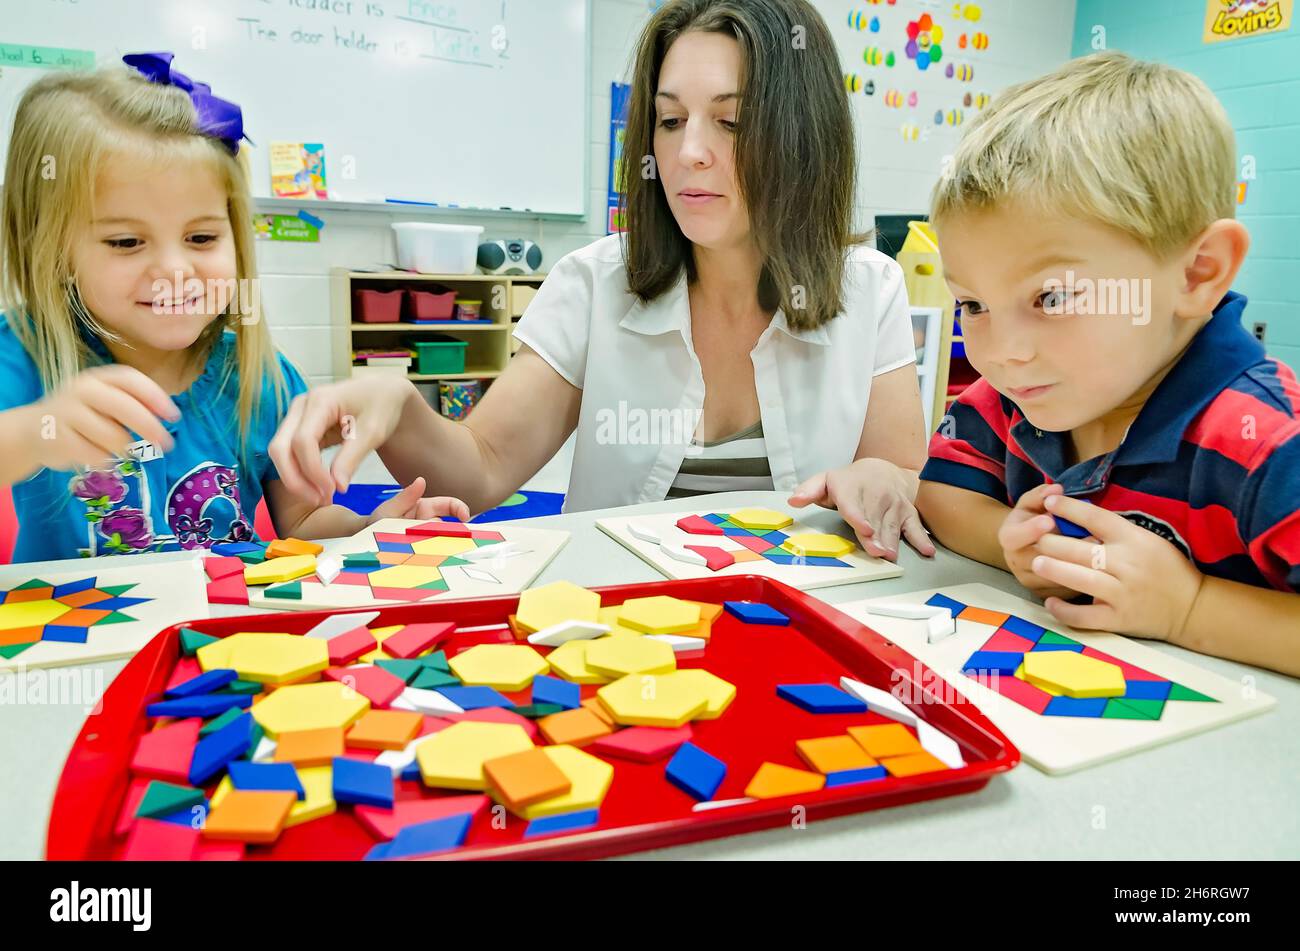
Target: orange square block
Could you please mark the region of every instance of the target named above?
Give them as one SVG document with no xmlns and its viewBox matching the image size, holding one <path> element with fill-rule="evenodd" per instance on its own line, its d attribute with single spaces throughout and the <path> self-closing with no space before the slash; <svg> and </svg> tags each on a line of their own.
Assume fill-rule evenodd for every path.
<svg viewBox="0 0 1300 951">
<path fill-rule="evenodd" d="M 14 646 L 20 644 L 31 643 L 41 640 L 44 630 L 44 626 L 32 626 L 34 627 L 17 628 L 0 631 L 0 647 Z"/>
<path fill-rule="evenodd" d="M 763 799 L 815 792 L 823 788 L 826 780 L 825 776 L 764 761 L 755 773 L 745 790 L 744 795 L 756 799 Z"/>
<path fill-rule="evenodd" d="M 796 741 L 796 749 L 800 757 L 813 769 L 823 773 L 869 768 L 878 764 L 858 742 L 848 735 L 840 735 Z"/>
<path fill-rule="evenodd" d="M 1011 614 L 971 606 L 966 606 L 956 617 L 960 619 L 985 624 L 995 627 L 999 627 L 1009 618 Z"/>
<path fill-rule="evenodd" d="M 273 757 L 274 762 L 288 762 L 300 767 L 329 766 L 334 758 L 343 756 L 345 747 L 343 728 L 334 727 L 311 730 L 284 732 L 279 735 Z"/>
<path fill-rule="evenodd" d="M 893 723 L 886 725 L 849 727 L 848 733 L 866 752 L 870 756 L 880 760 L 886 757 L 900 756 L 923 752 L 923 748 L 914 735 L 902 724 Z"/>
<path fill-rule="evenodd" d="M 518 623 L 516 615 L 511 614 L 507 616 L 508 625 L 517 640 L 525 640 L 529 634 L 534 632 L 529 631 Z"/>
<path fill-rule="evenodd" d="M 401 750 L 417 736 L 423 722 L 423 714 L 413 711 L 387 710 L 371 710 L 365 713 L 346 734 L 346 745 L 363 749 L 388 750 Z"/>
<path fill-rule="evenodd" d="M 591 712 L 609 726 L 611 730 L 615 730 L 619 727 L 612 717 L 597 697 L 592 697 L 581 701 L 581 706 Z"/>
<path fill-rule="evenodd" d="M 298 555 L 318 555 L 324 552 L 323 546 L 316 543 L 293 538 L 274 540 L 267 546 L 266 558 L 287 557 Z"/>
<path fill-rule="evenodd" d="M 61 625 L 84 627 L 90 627 L 108 616 L 112 612 L 105 610 L 79 608 L 67 612 L 59 618 L 54 623 Z"/>
<path fill-rule="evenodd" d="M 54 588 L 51 586 L 46 587 L 9 591 L 5 599 L 5 604 L 11 604 L 45 600 L 52 598 Z"/>
<path fill-rule="evenodd" d="M 482 768 L 490 791 L 512 811 L 517 812 L 534 803 L 571 792 L 571 780 L 540 747 L 485 761 Z"/>
<path fill-rule="evenodd" d="M 380 564 L 391 566 L 406 564 L 411 556 L 405 553 L 380 551 L 376 553 L 376 557 Z"/>
<path fill-rule="evenodd" d="M 699 602 L 686 602 L 698 605 L 700 612 L 700 621 L 694 628 L 676 632 L 678 636 L 696 637 L 706 640 L 710 638 L 712 625 L 723 611 L 722 605 Z"/>
<path fill-rule="evenodd" d="M 612 732 L 612 727 L 586 707 L 579 708 L 545 716 L 536 722 L 549 743 L 554 745 L 567 744 L 580 747 Z"/>
<path fill-rule="evenodd" d="M 892 776 L 907 776 L 948 769 L 947 765 L 929 753 L 922 750 L 921 752 L 884 759 L 881 763 Z"/>
<path fill-rule="evenodd" d="M 277 838 L 297 798 L 296 793 L 291 791 L 258 791 L 231 789 L 208 815 L 202 831 L 204 838 L 235 840 L 254 843 L 272 843 Z"/>
</svg>

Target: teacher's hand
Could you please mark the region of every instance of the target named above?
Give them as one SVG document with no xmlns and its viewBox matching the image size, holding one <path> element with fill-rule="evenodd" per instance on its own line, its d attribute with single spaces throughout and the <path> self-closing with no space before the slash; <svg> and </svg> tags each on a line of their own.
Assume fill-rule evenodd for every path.
<svg viewBox="0 0 1300 951">
<path fill-rule="evenodd" d="M 870 555 L 892 561 L 897 561 L 900 533 L 922 556 L 931 557 L 936 551 L 914 505 L 916 476 L 883 459 L 865 458 L 841 468 L 827 471 L 807 480 L 798 487 L 788 501 L 793 507 L 800 508 L 812 504 L 836 509 L 855 532 L 862 547 Z"/>
<path fill-rule="evenodd" d="M 269 454 L 285 487 L 294 494 L 321 504 L 328 504 L 337 488 L 345 492 L 353 474 L 367 454 L 384 444 L 393 435 L 408 400 L 416 391 L 406 378 L 371 376 L 316 388 L 295 398 L 269 446 Z M 321 456 L 322 450 L 340 444 L 344 444 L 328 470 Z"/>
</svg>

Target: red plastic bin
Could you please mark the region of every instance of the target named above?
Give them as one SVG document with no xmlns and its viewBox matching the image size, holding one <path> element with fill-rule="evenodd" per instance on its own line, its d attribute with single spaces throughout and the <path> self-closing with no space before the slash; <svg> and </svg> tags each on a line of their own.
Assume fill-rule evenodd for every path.
<svg viewBox="0 0 1300 951">
<path fill-rule="evenodd" d="M 444 292 L 434 291 L 422 291 L 413 289 L 409 292 L 409 315 L 411 319 L 426 320 L 452 320 L 454 315 L 456 292 L 449 289 Z"/>
<path fill-rule="evenodd" d="M 383 291 L 372 289 L 358 289 L 354 291 L 354 318 L 365 323 L 392 323 L 400 321 L 405 289 Z"/>
<path fill-rule="evenodd" d="M 1019 751 L 971 702 L 943 687 L 943 681 L 899 646 L 812 596 L 771 579 L 746 575 L 593 588 L 606 606 L 634 597 L 663 594 L 696 601 L 751 600 L 765 602 L 791 618 L 788 629 L 743 625 L 725 613 L 716 623 L 702 666 L 737 684 L 738 694 L 727 714 L 715 720 L 697 721 L 695 742 L 729 763 L 729 776 L 717 798 L 736 797 L 761 759 L 795 764 L 795 739 L 841 733 L 847 722 L 880 715 L 812 715 L 776 697 L 773 683 L 830 681 L 842 672 L 897 696 L 961 746 L 966 765 L 960 768 L 827 788 L 798 797 L 810 821 L 975 791 L 1019 763 Z M 104 860 L 118 856 L 125 842 L 113 832 L 131 777 L 129 765 L 136 743 L 148 726 L 144 708 L 160 696 L 180 656 L 178 632 L 182 626 L 220 637 L 248 629 L 304 633 L 331 614 L 356 612 L 288 612 L 196 621 L 166 628 L 130 661 L 103 696 L 102 712 L 88 719 L 71 750 L 56 789 L 48 826 L 48 860 Z M 527 839 L 522 821 L 495 830 L 490 820 L 476 822 L 464 845 L 435 859 L 595 858 L 789 825 L 790 798 L 759 800 L 715 810 L 693 812 L 690 799 L 663 780 L 664 762 L 645 764 L 617 760 L 614 780 L 593 829 Z M 465 643 L 516 642 L 504 622 L 518 607 L 518 595 L 418 603 L 382 608 L 374 626 L 454 620 L 467 631 L 446 644 L 450 653 L 463 635 Z M 285 830 L 273 846 L 249 851 L 248 859 L 359 859 L 376 843 L 345 808 L 335 814 Z M 431 790 L 412 788 L 398 798 L 435 796 Z M 695 666 L 683 655 L 678 666 Z M 501 625 L 504 634 L 481 625 Z"/>
</svg>

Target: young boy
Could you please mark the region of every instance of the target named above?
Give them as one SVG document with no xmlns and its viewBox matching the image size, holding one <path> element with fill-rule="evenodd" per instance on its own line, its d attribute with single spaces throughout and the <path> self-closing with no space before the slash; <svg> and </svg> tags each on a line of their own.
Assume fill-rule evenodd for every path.
<svg viewBox="0 0 1300 951">
<path fill-rule="evenodd" d="M 1300 676 L 1300 384 L 1241 325 L 1247 300 L 1229 289 L 1250 244 L 1245 228 L 1234 220 L 1235 140 L 1224 110 L 1201 81 L 1180 71 L 1109 52 L 1074 60 L 1053 74 L 1008 89 L 971 125 L 935 190 L 932 213 L 948 283 L 955 296 L 968 359 L 983 377 L 964 391 L 932 439 L 916 505 L 940 542 L 961 554 L 1010 570 L 1063 624 L 1161 639 L 1196 650 Z"/>
</svg>

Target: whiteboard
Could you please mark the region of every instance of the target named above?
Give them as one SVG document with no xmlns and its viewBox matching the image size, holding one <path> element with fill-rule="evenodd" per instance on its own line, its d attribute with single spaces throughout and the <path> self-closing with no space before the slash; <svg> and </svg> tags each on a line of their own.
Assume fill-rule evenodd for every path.
<svg viewBox="0 0 1300 951">
<path fill-rule="evenodd" d="M 212 86 L 215 95 L 240 103 L 250 139 L 254 194 L 270 196 L 269 154 L 271 141 L 323 142 L 331 197 L 341 201 L 404 200 L 550 214 L 585 215 L 589 173 L 589 0 L 0 0 L 0 156 L 6 154 L 17 98 L 45 69 L 22 64 L 22 54 L 37 46 L 44 64 L 68 49 L 92 52 L 98 65 L 117 63 L 126 52 L 175 51 L 175 68 Z"/>
</svg>

